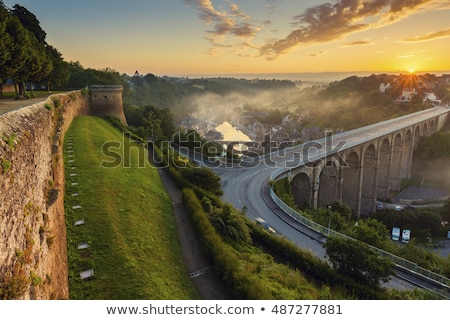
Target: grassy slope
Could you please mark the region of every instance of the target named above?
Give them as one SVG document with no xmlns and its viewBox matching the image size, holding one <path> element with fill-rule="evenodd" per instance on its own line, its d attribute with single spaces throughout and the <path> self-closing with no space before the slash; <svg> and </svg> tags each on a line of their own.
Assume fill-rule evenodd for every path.
<svg viewBox="0 0 450 320">
<path fill-rule="evenodd" d="M 133 144 L 131 155 L 131 168 L 120 166 L 110 169 L 100 167 L 101 161 L 112 161 L 101 152 L 102 145 L 107 141 L 123 141 L 121 133 L 104 120 L 94 117 L 79 117 L 74 120 L 66 136 L 64 155 L 66 167 L 66 213 L 69 265 L 69 286 L 71 299 L 197 299 L 198 297 L 183 263 L 170 199 L 155 169 L 146 162 L 145 168 L 137 168 L 137 152 L 144 153 L 144 149 Z M 74 157 L 76 169 L 71 169 L 72 165 L 69 161 L 68 145 L 67 140 L 71 138 L 73 142 Z M 93 279 L 81 281 L 79 272 L 90 268 L 94 269 L 95 275 Z M 90 249 L 78 250 L 77 244 L 88 240 Z M 85 224 L 77 227 L 73 226 L 74 221 L 84 218 Z M 90 258 L 81 257 L 82 253 L 91 254 Z M 75 205 L 82 205 L 82 209 L 71 209 Z M 75 192 L 79 192 L 78 198 L 70 195 Z M 77 186 L 72 186 L 72 182 L 78 182 Z M 71 178 L 70 173 L 78 174 Z"/>
</svg>

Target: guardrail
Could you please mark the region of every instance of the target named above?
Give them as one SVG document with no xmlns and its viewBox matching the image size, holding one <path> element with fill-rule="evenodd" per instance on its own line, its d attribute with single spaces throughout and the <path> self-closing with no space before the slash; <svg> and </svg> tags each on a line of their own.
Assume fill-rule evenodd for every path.
<svg viewBox="0 0 450 320">
<path fill-rule="evenodd" d="M 270 195 L 275 204 L 287 214 L 294 219 L 309 228 L 327 237 L 335 237 L 348 239 L 358 241 L 358 240 L 333 230 L 308 219 L 282 201 L 275 193 L 271 187 L 269 187 L 270 191 Z M 385 257 L 391 260 L 396 265 L 403 268 L 418 274 L 430 280 L 438 283 L 447 288 L 450 288 L 450 279 L 447 278 L 441 275 L 426 269 L 419 266 L 415 263 L 380 249 L 369 245 L 372 249 L 376 251 L 380 257 Z"/>
</svg>

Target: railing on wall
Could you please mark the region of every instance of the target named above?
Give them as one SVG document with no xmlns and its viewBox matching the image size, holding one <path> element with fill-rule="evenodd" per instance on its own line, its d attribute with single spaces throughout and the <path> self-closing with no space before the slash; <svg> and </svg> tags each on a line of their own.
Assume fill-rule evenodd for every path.
<svg viewBox="0 0 450 320">
<path fill-rule="evenodd" d="M 269 187 L 272 200 L 287 214 L 291 217 L 305 226 L 327 237 L 333 237 L 342 238 L 359 241 L 341 233 L 335 231 L 308 219 L 282 201 L 275 193 L 271 187 Z M 441 275 L 426 269 L 419 266 L 415 263 L 397 256 L 375 247 L 368 245 L 374 250 L 375 250 L 380 257 L 385 257 L 392 261 L 396 265 L 403 268 L 420 275 L 430 280 L 438 283 L 446 287 L 450 287 L 450 279 L 447 278 Z"/>
</svg>

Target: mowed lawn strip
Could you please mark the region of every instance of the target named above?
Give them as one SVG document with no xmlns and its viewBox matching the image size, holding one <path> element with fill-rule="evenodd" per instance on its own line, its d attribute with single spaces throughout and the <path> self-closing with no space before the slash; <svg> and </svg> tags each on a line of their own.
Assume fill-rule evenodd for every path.
<svg viewBox="0 0 450 320">
<path fill-rule="evenodd" d="M 64 153 L 66 180 L 65 207 L 66 215 L 69 268 L 69 299 L 195 299 L 199 298 L 183 262 L 171 202 L 156 169 L 147 162 L 147 151 L 136 143 L 124 139 L 122 133 L 105 120 L 97 117 L 79 117 L 74 119 L 65 138 Z M 113 160 L 110 153 L 101 152 L 109 145 L 109 150 L 119 155 L 122 161 L 112 168 L 101 166 L 102 161 L 110 165 Z M 80 280 L 80 271 L 94 269 L 94 277 L 87 280 Z M 86 241 L 90 248 L 78 250 L 78 244 Z M 81 219 L 85 221 L 84 225 L 74 227 L 74 222 Z M 69 150 L 69 140 L 73 142 Z M 123 156 L 129 154 L 126 161 Z M 77 209 L 72 206 L 83 206 Z M 78 196 L 71 195 L 78 192 Z"/>
</svg>

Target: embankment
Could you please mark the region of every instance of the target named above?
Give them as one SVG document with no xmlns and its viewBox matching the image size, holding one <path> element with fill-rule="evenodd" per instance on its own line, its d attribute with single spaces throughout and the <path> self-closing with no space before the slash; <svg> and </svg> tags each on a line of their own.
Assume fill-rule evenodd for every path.
<svg viewBox="0 0 450 320">
<path fill-rule="evenodd" d="M 79 91 L 50 96 L 46 101 L 0 115 L 0 288 L 0 299 L 68 299 L 68 290 L 66 231 L 64 217 L 64 167 L 61 147 L 64 135 L 75 116 L 90 114 L 88 96 Z"/>
</svg>

